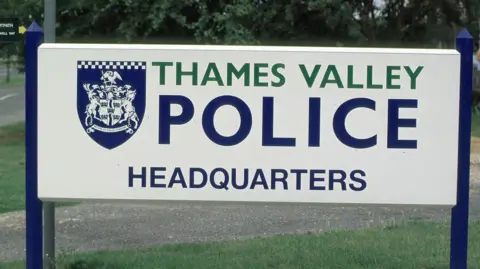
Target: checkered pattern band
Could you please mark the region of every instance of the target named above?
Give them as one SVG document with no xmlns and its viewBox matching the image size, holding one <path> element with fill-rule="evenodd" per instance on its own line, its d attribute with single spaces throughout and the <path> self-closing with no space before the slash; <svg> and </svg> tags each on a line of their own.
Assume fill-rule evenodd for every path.
<svg viewBox="0 0 480 269">
<path fill-rule="evenodd" d="M 119 69 L 136 70 L 145 70 L 146 68 L 146 62 L 124 61 L 78 61 L 77 64 L 77 68 L 79 69 L 83 69 L 106 70 L 115 70 Z"/>
</svg>

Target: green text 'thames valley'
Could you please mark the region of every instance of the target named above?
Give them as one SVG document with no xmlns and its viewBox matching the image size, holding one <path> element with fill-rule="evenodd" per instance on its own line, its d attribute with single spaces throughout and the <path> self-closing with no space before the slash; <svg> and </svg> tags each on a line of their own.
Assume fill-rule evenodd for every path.
<svg viewBox="0 0 480 269">
<path fill-rule="evenodd" d="M 365 65 L 336 65 L 330 64 L 326 65 L 318 64 L 308 67 L 302 63 L 287 69 L 284 63 L 251 63 L 239 64 L 227 63 L 219 64 L 212 62 L 203 64 L 201 71 L 199 62 L 152 62 L 152 66 L 158 67 L 159 77 L 158 81 L 159 85 L 174 83 L 178 86 L 232 86 L 235 81 L 242 82 L 244 87 L 282 87 L 286 83 L 288 78 L 287 74 L 291 72 L 300 72 L 306 86 L 310 88 L 324 88 L 328 86 L 333 86 L 342 89 L 401 89 L 400 80 L 405 79 L 409 81 L 408 89 L 416 90 L 418 78 L 425 67 L 421 66 L 409 66 L 391 65 L 385 66 Z M 174 72 L 174 81 L 166 81 Z M 358 75 L 360 72 L 363 76 Z"/>
</svg>

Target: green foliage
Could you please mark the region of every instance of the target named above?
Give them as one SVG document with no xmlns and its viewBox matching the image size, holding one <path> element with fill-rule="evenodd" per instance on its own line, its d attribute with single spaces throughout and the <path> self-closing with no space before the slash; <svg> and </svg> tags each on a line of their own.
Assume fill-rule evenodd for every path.
<svg viewBox="0 0 480 269">
<path fill-rule="evenodd" d="M 468 27 L 476 37 L 478 29 L 476 18 L 480 17 L 480 1 L 472 0 L 342 0 L 215 0 L 208 1 L 194 0 L 103 0 L 57 0 L 57 42 L 66 42 L 111 43 L 115 42 L 237 44 L 326 45 L 374 46 L 433 47 L 453 47 L 454 37 L 461 27 Z M 28 25 L 34 20 L 43 25 L 43 1 L 35 0 L 3 0 L 7 3 L 0 12 L 0 16 L 20 17 L 24 24 Z M 19 43 L 14 50 L 15 54 L 23 55 L 23 44 Z M 382 6 L 374 3 L 383 2 Z"/>
</svg>

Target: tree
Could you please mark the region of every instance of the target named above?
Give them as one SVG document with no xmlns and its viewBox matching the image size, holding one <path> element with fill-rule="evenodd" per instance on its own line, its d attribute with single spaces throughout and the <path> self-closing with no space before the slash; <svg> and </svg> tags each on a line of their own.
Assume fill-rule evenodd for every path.
<svg viewBox="0 0 480 269">
<path fill-rule="evenodd" d="M 472 31 L 477 29 L 475 21 L 480 15 L 480 1 L 472 0 L 312 0 L 167 0 L 160 1 L 152 0 L 134 0 L 65 0 L 59 2 L 57 8 L 57 40 L 73 42 L 111 42 L 179 43 L 238 44 L 274 44 L 331 45 L 344 44 L 358 46 L 426 46 L 431 47 L 443 44 L 453 45 L 454 37 L 460 28 L 466 26 Z M 27 26 L 33 19 L 42 24 L 43 2 L 36 0 L 5 0 L 7 4 L 1 15 L 9 14 L 19 17 Z M 21 55 L 23 50 L 17 49 Z"/>
</svg>

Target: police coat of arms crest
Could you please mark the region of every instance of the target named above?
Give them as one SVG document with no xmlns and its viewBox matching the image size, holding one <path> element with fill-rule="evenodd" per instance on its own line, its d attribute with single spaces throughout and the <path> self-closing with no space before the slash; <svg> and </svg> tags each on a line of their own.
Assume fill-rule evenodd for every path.
<svg viewBox="0 0 480 269">
<path fill-rule="evenodd" d="M 83 127 L 88 135 L 100 145 L 108 149 L 112 149 L 126 142 L 138 129 L 144 116 L 146 96 L 146 62 L 122 61 L 78 61 L 77 66 L 77 111 Z"/>
</svg>

